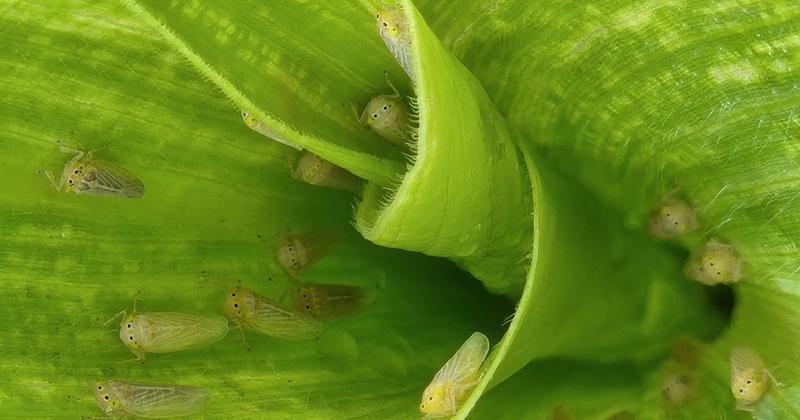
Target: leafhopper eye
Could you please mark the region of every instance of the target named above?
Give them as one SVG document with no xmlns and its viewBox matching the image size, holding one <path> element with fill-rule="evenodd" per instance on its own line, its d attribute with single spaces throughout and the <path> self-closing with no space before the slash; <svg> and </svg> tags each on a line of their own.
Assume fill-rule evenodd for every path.
<svg viewBox="0 0 800 420">
<path fill-rule="evenodd" d="M 242 111 L 241 113 L 243 121 L 247 127 L 256 131 L 258 131 L 256 129 L 258 125 L 258 123 L 248 112 Z"/>
</svg>

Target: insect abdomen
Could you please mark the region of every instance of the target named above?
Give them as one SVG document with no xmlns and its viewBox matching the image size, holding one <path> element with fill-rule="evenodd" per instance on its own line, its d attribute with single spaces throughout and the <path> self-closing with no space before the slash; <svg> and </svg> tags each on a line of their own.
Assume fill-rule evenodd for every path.
<svg viewBox="0 0 800 420">
<path fill-rule="evenodd" d="M 212 344 L 223 339 L 228 333 L 228 322 L 226 318 L 215 315 L 202 315 L 178 313 L 149 313 L 145 314 L 155 328 L 155 337 L 150 343 L 150 348 L 144 350 L 155 353 L 164 353 L 184 350 Z"/>
<path fill-rule="evenodd" d="M 144 190 L 144 185 L 138 178 L 129 172 L 120 168 L 114 167 L 106 163 L 97 161 L 93 161 L 86 169 L 75 190 L 77 194 L 82 194 L 102 196 L 115 196 L 131 198 L 139 198 L 143 196 Z"/>
<path fill-rule="evenodd" d="M 259 332 L 266 335 L 287 340 L 307 340 L 314 339 L 320 336 L 322 332 L 322 324 L 314 318 L 302 313 L 292 311 L 275 302 L 262 298 L 256 302 L 256 310 L 253 318 L 249 320 L 249 326 Z"/>
</svg>

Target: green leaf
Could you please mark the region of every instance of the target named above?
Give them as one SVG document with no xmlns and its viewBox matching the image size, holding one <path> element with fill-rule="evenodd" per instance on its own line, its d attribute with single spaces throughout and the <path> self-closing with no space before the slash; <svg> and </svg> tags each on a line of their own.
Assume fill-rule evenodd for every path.
<svg viewBox="0 0 800 420">
<path fill-rule="evenodd" d="M 607 416 L 624 409 L 646 418 L 737 416 L 728 384 L 728 351 L 733 344 L 756 348 L 782 385 L 772 387 L 756 410 L 763 419 L 797 416 L 797 322 L 795 186 L 796 84 L 798 9 L 787 1 L 643 4 L 622 0 L 595 2 L 420 2 L 420 14 L 409 1 L 401 2 L 410 26 L 416 82 L 411 84 L 377 36 L 371 4 L 356 3 L 244 1 L 231 4 L 124 0 L 121 7 L 75 3 L 44 6 L 14 3 L 0 6 L 5 47 L 0 62 L 6 108 L 1 111 L 4 179 L 0 194 L 8 214 L 0 224 L 6 243 L 0 246 L 0 292 L 3 332 L 0 403 L 12 416 L 91 415 L 97 412 L 88 384 L 103 377 L 209 386 L 213 396 L 206 417 L 405 418 L 416 416 L 420 392 L 471 331 L 484 331 L 495 344 L 478 384 L 456 416 L 541 415 L 560 405 L 577 415 Z M 344 240 L 331 254 L 303 273 L 303 279 L 355 284 L 376 290 L 377 300 L 353 318 L 327 323 L 320 341 L 292 343 L 248 333 L 249 350 L 234 333 L 218 345 L 134 362 L 105 321 L 137 300 L 140 309 L 220 312 L 224 288 L 240 283 L 277 299 L 289 285 L 274 258 L 279 233 L 318 228 L 337 229 Z M 678 186 L 698 208 L 705 230 L 732 242 L 745 257 L 747 278 L 738 286 L 733 324 L 716 340 L 725 320 L 704 286 L 682 279 L 680 265 L 702 234 L 685 237 L 673 248 L 646 238 L 641 231 L 651 203 Z M 145 182 L 146 194 L 141 200 L 74 196 L 52 191 L 40 169 L 60 171 L 69 156 L 58 153 L 54 138 L 91 150 L 109 144 L 96 156 L 133 172 Z M 419 105 L 419 125 L 411 157 L 360 125 L 351 111 L 387 89 L 384 73 Z M 277 139 L 298 144 L 369 181 L 363 198 L 316 188 L 292 180 L 288 165 L 298 153 L 244 127 L 239 111 L 254 114 Z M 661 402 L 661 362 L 676 336 L 684 334 L 710 342 L 694 374 L 701 378 L 698 398 L 677 411 Z M 375 244 L 451 259 L 481 283 L 442 259 L 377 247 L 361 239 L 348 225 L 354 203 L 356 229 Z M 501 321 L 513 311 L 515 317 L 505 333 Z"/>
<path fill-rule="evenodd" d="M 391 69 L 391 59 L 387 53 L 365 56 L 364 51 L 382 51 L 377 47 L 380 39 L 358 36 L 372 29 L 370 21 L 351 19 L 365 12 L 358 4 L 330 7 L 313 4 L 278 3 L 268 6 L 253 0 L 238 3 L 235 7 L 209 6 L 198 2 L 172 2 L 124 0 L 125 4 L 140 18 L 162 34 L 172 47 L 187 57 L 193 66 L 218 87 L 237 107 L 252 113 L 280 137 L 316 153 L 366 179 L 386 183 L 402 168 L 400 151 L 362 127 L 352 113 L 351 104 L 365 101 L 373 92 L 385 87 L 382 73 L 370 74 L 368 70 L 378 68 Z"/>
<path fill-rule="evenodd" d="M 518 297 L 524 283 L 532 237 L 530 189 L 524 165 L 500 118 L 478 83 L 464 67 L 447 52 L 419 15 L 414 13 L 408 3 L 403 10 L 407 11 L 409 35 L 412 39 L 412 59 L 416 66 L 416 90 L 419 118 L 414 160 L 398 186 L 387 192 L 382 186 L 373 185 L 366 193 L 356 215 L 356 226 L 366 238 L 380 245 L 411 250 L 453 259 L 483 282 L 489 290 Z"/>
<path fill-rule="evenodd" d="M 349 227 L 352 197 L 293 181 L 284 163 L 294 152 L 245 128 L 235 108 L 209 83 L 200 77 L 168 43 L 125 9 L 106 5 L 20 3 L 3 8 L 1 29 L 7 45 L 0 60 L 4 97 L 1 168 L 5 181 L 0 189 L 3 211 L 0 252 L 0 336 L 0 405 L 8 417 L 73 417 L 98 415 L 91 386 L 96 379 L 108 378 L 207 386 L 212 398 L 204 413 L 206 418 L 332 418 L 354 416 L 407 418 L 415 413 L 420 389 L 437 367 L 470 331 L 483 330 L 496 341 L 500 326 L 493 321 L 512 310 L 504 299 L 487 296 L 476 282 L 447 262 L 371 246 Z M 354 317 L 326 324 L 326 332 L 318 342 L 287 342 L 247 332 L 248 350 L 235 330 L 214 346 L 172 354 L 149 355 L 144 363 L 136 362 L 117 337 L 116 324 L 102 324 L 137 301 L 139 310 L 221 313 L 225 288 L 240 283 L 277 300 L 289 285 L 275 258 L 278 235 L 287 229 L 298 230 L 330 228 L 343 234 L 336 250 L 304 273 L 302 279 L 360 285 L 375 290 L 376 301 Z M 71 156 L 59 152 L 54 139 L 92 149 L 107 145 L 96 157 L 135 173 L 145 183 L 145 196 L 137 200 L 67 194 L 53 190 L 39 169 L 59 171 Z"/>
<path fill-rule="evenodd" d="M 551 360 L 544 362 L 532 363 L 509 380 L 483 397 L 473 413 L 474 418 L 512 419 L 517 418 L 559 419 L 572 417 L 558 417 L 556 413 L 564 413 L 575 418 L 605 420 L 621 412 L 636 413 L 640 405 L 646 380 L 639 366 L 627 363 L 601 364 L 568 362 L 564 360 Z M 509 404 L 508 395 L 526 396 L 526 404 Z"/>
<path fill-rule="evenodd" d="M 666 350 L 677 331 L 702 335 L 714 331 L 719 322 L 710 311 L 700 286 L 677 282 L 679 262 L 647 240 L 624 232 L 623 226 L 611 222 L 616 216 L 588 198 L 588 194 L 550 171 L 544 161 L 526 158 L 534 194 L 532 210 L 516 209 L 528 203 L 517 182 L 522 165 L 507 150 L 513 147 L 500 117 L 490 107 L 482 89 L 458 62 L 454 61 L 416 13 L 408 13 L 414 44 L 420 123 L 417 148 L 419 157 L 378 219 L 394 229 L 379 237 L 369 228 L 364 236 L 381 244 L 399 245 L 431 254 L 431 248 L 444 242 L 451 253 L 463 244 L 515 244 L 516 235 L 529 230 L 524 213 L 533 212 L 534 237 L 531 271 L 513 323 L 495 352 L 473 397 L 461 410 L 464 416 L 483 390 L 504 380 L 532 360 L 557 355 L 604 360 L 651 357 Z M 486 270 L 488 258 L 464 265 L 491 289 L 499 289 L 495 279 L 515 278 L 514 271 Z M 502 267 L 519 267 L 528 254 L 524 243 L 502 249 Z M 457 234 L 477 225 L 475 219 L 506 222 L 489 226 L 489 239 Z M 633 249 L 638 253 L 636 260 L 628 257 Z M 452 182 L 467 173 L 467 181 Z M 496 203 L 484 211 L 481 205 Z M 431 240 L 430 231 L 439 234 Z M 466 157 L 458 151 L 470 151 Z M 568 329 L 563 325 L 573 319 Z"/>
<path fill-rule="evenodd" d="M 516 295 L 525 276 L 527 255 L 534 255 L 537 264 L 528 283 L 530 291 L 520 301 L 518 315 L 507 336 L 496 351 L 474 398 L 493 381 L 499 383 L 531 360 L 556 354 L 607 360 L 629 357 L 647 358 L 664 351 L 677 331 L 687 332 L 686 323 L 703 318 L 703 328 L 691 328 L 696 333 L 711 331 L 716 324 L 707 312 L 700 286 L 673 282 L 657 275 L 643 280 L 642 266 L 649 271 L 654 261 L 667 256 L 647 243 L 626 241 L 620 225 L 604 231 L 609 213 L 596 210 L 599 206 L 580 198 L 584 192 L 552 175 L 539 177 L 538 164 L 530 164 L 538 204 L 531 206 L 524 167 L 502 121 L 473 77 L 444 49 L 417 14 L 406 4 L 414 62 L 418 65 L 416 91 L 420 117 L 415 158 L 396 191 L 374 184 L 369 187 L 356 215 L 357 225 L 367 238 L 379 244 L 449 257 L 468 269 L 490 289 Z M 575 310 L 563 304 L 581 293 L 592 296 L 575 319 L 584 319 L 572 328 L 552 328 L 561 318 L 574 316 Z M 155 6 L 153 13 L 176 28 L 188 28 L 185 15 Z M 611 252 L 623 253 L 628 246 L 654 254 L 640 260 L 641 266 L 626 264 Z M 531 211 L 540 221 L 539 241 L 531 252 Z M 603 243 L 586 243 L 590 237 L 606 240 L 618 236 L 621 249 L 605 248 Z M 212 72 L 234 74 L 236 66 L 234 60 L 218 60 L 221 69 Z M 610 277 L 620 285 L 637 282 L 628 294 L 620 295 L 609 281 Z M 595 218 L 586 220 L 583 205 L 595 209 Z M 615 325 L 615 334 L 597 329 L 602 325 Z M 670 309 L 685 308 L 677 318 Z M 629 350 L 634 343 L 639 348 L 635 354 Z M 537 305 L 537 311 L 528 311 L 529 305 Z M 324 42 L 337 42 L 329 36 Z M 550 204 L 559 211 L 548 211 Z M 676 260 L 665 267 L 676 267 Z M 603 311 L 609 303 L 613 309 Z M 472 404 L 464 405 L 467 413 Z"/>
<path fill-rule="evenodd" d="M 643 226 L 649 206 L 661 196 L 679 188 L 696 207 L 703 225 L 700 234 L 679 242 L 689 250 L 698 245 L 704 235 L 721 237 L 736 247 L 746 261 L 745 277 L 735 288 L 737 296 L 732 325 L 723 338 L 713 344 L 713 358 L 700 366 L 698 374 L 705 379 L 701 402 L 683 411 L 687 418 L 701 418 L 721 410 L 733 417 L 733 399 L 728 388 L 728 353 L 732 345 L 748 345 L 759 353 L 783 385 L 773 387 L 756 410 L 756 417 L 798 417 L 796 382 L 800 358 L 792 349 L 800 339 L 800 288 L 800 271 L 796 259 L 799 233 L 797 191 L 798 83 L 798 29 L 800 25 L 800 10 L 794 1 L 752 1 L 650 2 L 612 1 L 592 3 L 564 0 L 553 2 L 512 1 L 494 7 L 463 1 L 456 7 L 422 0 L 424 12 L 446 44 L 479 79 L 513 131 L 526 143 L 545 148 L 561 170 L 587 185 L 600 199 L 623 212 L 630 227 Z M 662 405 L 650 400 L 652 414 Z"/>
</svg>

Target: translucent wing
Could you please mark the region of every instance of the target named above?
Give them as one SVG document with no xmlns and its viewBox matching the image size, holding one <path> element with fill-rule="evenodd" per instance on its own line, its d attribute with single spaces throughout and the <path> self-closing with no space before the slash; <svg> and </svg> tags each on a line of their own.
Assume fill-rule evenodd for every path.
<svg viewBox="0 0 800 420">
<path fill-rule="evenodd" d="M 85 174 L 75 188 L 78 193 L 82 194 L 106 196 L 119 196 L 131 198 L 138 198 L 142 196 L 144 192 L 144 187 L 141 181 L 134 175 L 126 170 L 111 165 L 101 161 L 92 160 L 85 170 Z"/>
<path fill-rule="evenodd" d="M 490 345 L 487 337 L 483 334 L 479 332 L 473 333 L 439 371 L 433 379 L 432 383 L 453 383 L 465 385 L 477 380 L 477 374 L 482 364 L 488 353 Z"/>
<path fill-rule="evenodd" d="M 121 409 L 124 413 L 136 416 L 154 418 L 159 418 L 185 416 L 196 413 L 202 410 L 208 400 L 208 389 L 202 388 L 177 385 L 132 383 L 117 381 L 118 384 L 123 384 L 127 391 Z"/>
<path fill-rule="evenodd" d="M 429 417 L 440 417 L 454 414 L 464 399 L 477 383 L 479 370 L 489 351 L 489 340 L 482 334 L 475 331 L 437 373 L 432 381 L 424 391 L 419 409 Z"/>
<path fill-rule="evenodd" d="M 765 369 L 763 362 L 759 355 L 754 351 L 748 348 L 740 347 L 732 348 L 730 357 L 731 361 L 731 376 L 734 377 L 740 376 L 744 372 L 751 370 L 756 370 L 761 371 Z"/>
<path fill-rule="evenodd" d="M 152 313 L 139 313 L 138 317 L 150 322 L 154 329 L 152 339 L 148 341 L 146 352 L 163 353 L 177 351 L 204 346 L 217 342 L 226 336 L 228 331 L 227 319 L 220 316 L 165 312 L 154 312 Z"/>
<path fill-rule="evenodd" d="M 400 37 L 392 40 L 390 37 L 383 37 L 387 48 L 401 66 L 406 72 L 409 77 L 413 80 L 415 79 L 411 51 L 411 42 L 405 37 Z"/>
<path fill-rule="evenodd" d="M 307 340 L 317 338 L 322 332 L 322 324 L 315 319 L 305 314 L 293 312 L 286 308 L 276 303 L 261 297 L 255 303 L 253 314 L 247 320 L 248 326 L 266 335 L 291 340 Z"/>
</svg>

